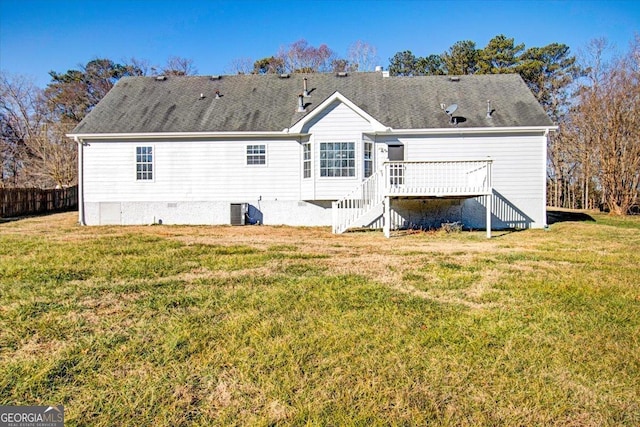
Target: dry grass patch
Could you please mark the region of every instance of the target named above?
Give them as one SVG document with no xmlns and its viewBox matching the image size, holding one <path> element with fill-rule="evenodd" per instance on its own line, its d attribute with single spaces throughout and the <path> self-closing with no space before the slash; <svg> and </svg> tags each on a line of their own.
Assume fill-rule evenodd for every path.
<svg viewBox="0 0 640 427">
<path fill-rule="evenodd" d="M 374 231 L 333 236 L 328 228 L 158 226 L 122 227 L 77 227 L 73 212 L 0 224 L 0 404 L 13 405 L 64 403 L 68 425 L 634 425 L 640 424 L 640 284 L 640 219 L 621 220 L 595 215 L 596 222 L 554 223 L 550 231 L 536 230 L 500 234 L 488 241 L 482 233 L 401 233 L 389 240 Z"/>
</svg>

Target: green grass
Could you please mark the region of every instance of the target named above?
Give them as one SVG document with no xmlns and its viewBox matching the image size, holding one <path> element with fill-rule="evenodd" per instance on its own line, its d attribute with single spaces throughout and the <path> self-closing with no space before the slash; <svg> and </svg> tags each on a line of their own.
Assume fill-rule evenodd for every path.
<svg viewBox="0 0 640 427">
<path fill-rule="evenodd" d="M 640 426 L 640 218 L 615 218 L 592 214 L 597 221 L 555 223 L 549 231 L 535 230 L 499 234 L 489 241 L 480 233 L 414 233 L 386 239 L 379 233 L 351 233 L 334 237 L 326 228 L 253 227 L 77 227 L 72 212 L 0 224 L 0 405 L 32 405 L 65 404 L 65 425 L 170 425 L 505 425 Z"/>
</svg>

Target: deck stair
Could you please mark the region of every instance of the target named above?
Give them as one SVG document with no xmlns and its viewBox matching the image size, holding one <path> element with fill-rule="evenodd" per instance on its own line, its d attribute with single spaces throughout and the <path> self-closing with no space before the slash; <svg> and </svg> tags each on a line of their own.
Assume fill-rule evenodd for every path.
<svg viewBox="0 0 640 427">
<path fill-rule="evenodd" d="M 391 221 L 385 209 L 389 205 L 389 198 L 465 198 L 492 195 L 491 177 L 492 173 L 492 160 L 456 161 L 399 161 L 385 162 L 382 168 L 359 184 L 340 200 L 333 202 L 333 232 L 337 234 L 343 233 L 351 228 L 367 227 Z M 489 218 L 490 206 L 487 205 Z M 384 224 L 386 230 L 390 224 Z M 487 222 L 489 230 L 491 225 Z"/>
</svg>

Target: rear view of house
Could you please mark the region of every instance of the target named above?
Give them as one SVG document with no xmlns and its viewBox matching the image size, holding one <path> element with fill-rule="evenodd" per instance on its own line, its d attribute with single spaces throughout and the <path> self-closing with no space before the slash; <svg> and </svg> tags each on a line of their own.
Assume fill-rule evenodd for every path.
<svg viewBox="0 0 640 427">
<path fill-rule="evenodd" d="M 271 224 L 331 226 L 336 234 L 357 226 L 390 229 L 439 226 L 443 222 L 459 221 L 471 228 L 538 228 L 546 225 L 545 202 L 546 145 L 548 132 L 555 128 L 519 75 L 394 77 L 378 72 L 364 73 L 158 77 L 126 77 L 120 81 L 70 135 L 79 145 L 80 223 L 90 225 L 117 224 Z"/>
</svg>

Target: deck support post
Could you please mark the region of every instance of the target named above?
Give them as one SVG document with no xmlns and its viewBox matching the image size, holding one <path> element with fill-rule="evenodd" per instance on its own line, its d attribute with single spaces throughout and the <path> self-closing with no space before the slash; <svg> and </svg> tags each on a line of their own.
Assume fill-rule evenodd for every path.
<svg viewBox="0 0 640 427">
<path fill-rule="evenodd" d="M 491 239 L 491 223 L 492 225 L 491 216 L 492 194 L 485 195 L 486 199 L 486 226 L 487 238 Z"/>
<path fill-rule="evenodd" d="M 386 238 L 390 238 L 391 219 L 390 210 L 390 197 L 386 196 L 384 197 L 383 206 L 383 223 L 384 221 L 383 227 L 384 235 Z"/>
</svg>

